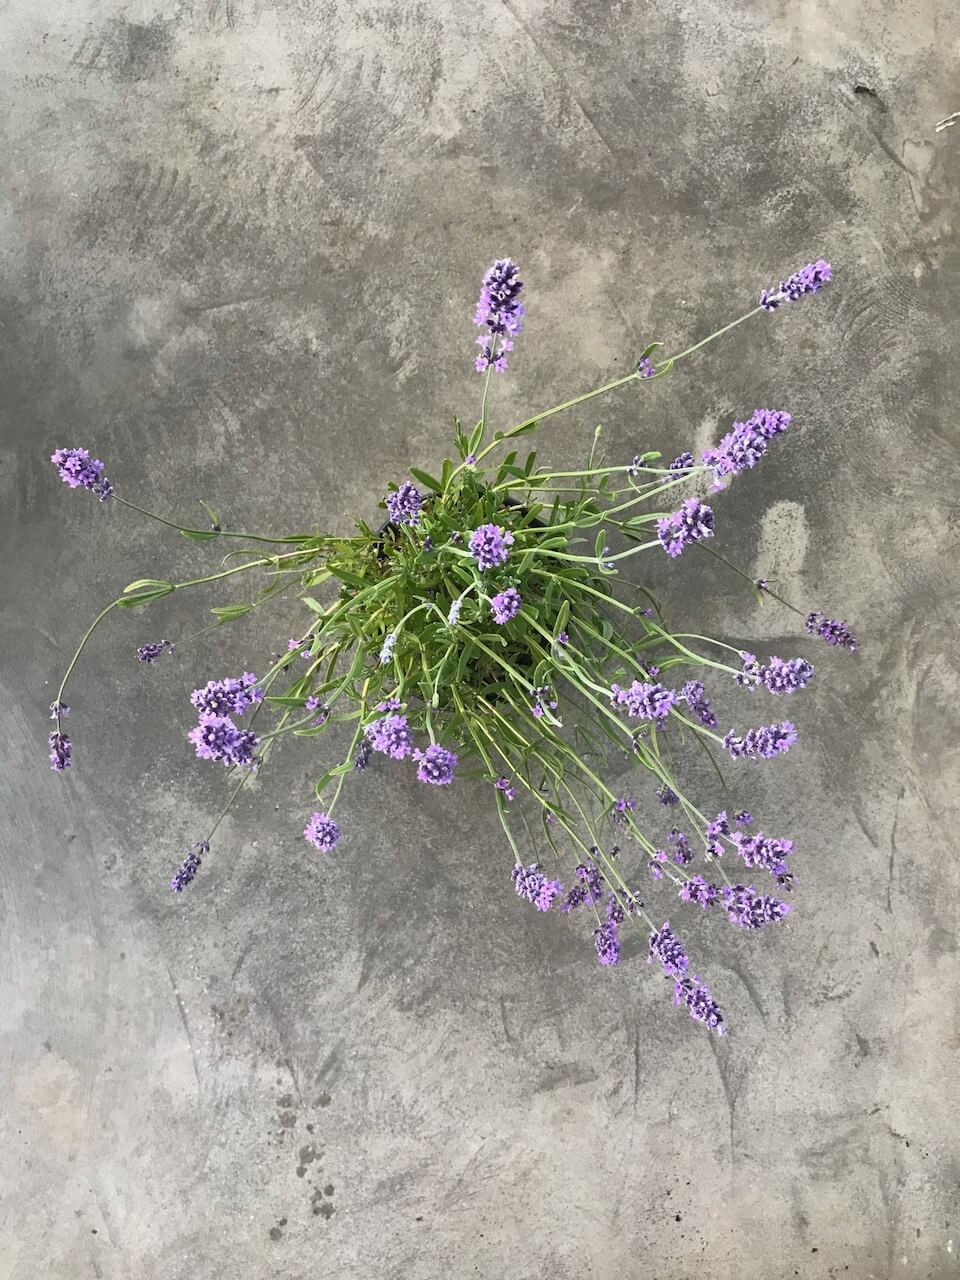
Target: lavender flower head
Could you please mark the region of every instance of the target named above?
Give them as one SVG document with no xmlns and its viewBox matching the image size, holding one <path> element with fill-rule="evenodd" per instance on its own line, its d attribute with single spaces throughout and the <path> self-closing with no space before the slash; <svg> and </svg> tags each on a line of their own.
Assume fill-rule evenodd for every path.
<svg viewBox="0 0 960 1280">
<path fill-rule="evenodd" d="M 555 898 L 564 891 L 560 880 L 549 880 L 540 870 L 539 865 L 535 863 L 525 867 L 518 863 L 513 869 L 512 877 L 517 895 L 533 903 L 537 910 L 545 912 L 550 909 Z"/>
<path fill-rule="evenodd" d="M 70 738 L 58 730 L 49 733 L 48 743 L 50 764 L 53 771 L 63 772 L 72 766 L 72 744 Z"/>
<path fill-rule="evenodd" d="M 305 838 L 319 850 L 326 852 L 333 850 L 340 839 L 340 830 L 338 825 L 331 816 L 320 812 L 315 812 L 311 817 L 304 831 Z"/>
<path fill-rule="evenodd" d="M 720 888 L 716 885 L 708 882 L 701 875 L 695 875 L 682 884 L 678 895 L 682 900 L 698 904 L 704 910 L 720 897 Z"/>
<path fill-rule="evenodd" d="M 794 852 L 794 842 L 788 839 L 768 837 L 761 831 L 751 836 L 738 831 L 732 837 L 737 851 L 748 868 L 759 867 L 768 871 L 776 878 L 788 874 L 788 866 L 785 859 Z"/>
<path fill-rule="evenodd" d="M 50 719 L 54 719 L 59 720 L 68 717 L 70 713 L 70 706 L 57 700 L 49 705 Z"/>
<path fill-rule="evenodd" d="M 525 306 L 519 299 L 524 283 L 518 278 L 518 266 L 510 259 L 496 260 L 484 277 L 474 317 L 474 324 L 488 331 L 476 339 L 481 349 L 475 361 L 476 372 L 483 373 L 490 367 L 497 372 L 504 372 L 507 367 L 506 353 L 513 349 L 513 339 L 521 330 Z"/>
<path fill-rule="evenodd" d="M 659 931 L 655 932 L 649 936 L 648 964 L 655 958 L 659 959 L 666 975 L 681 978 L 686 972 L 689 965 L 689 959 L 682 945 L 673 933 L 668 922 L 665 922 Z"/>
<path fill-rule="evenodd" d="M 679 796 L 667 783 L 661 783 L 656 790 L 656 796 L 658 803 L 664 806 L 672 806 L 679 803 Z"/>
<path fill-rule="evenodd" d="M 201 689 L 195 689 L 190 696 L 190 700 L 201 716 L 222 717 L 233 715 L 241 715 L 247 708 L 263 699 L 263 689 L 257 686 L 257 676 L 250 672 L 244 672 L 240 678 L 226 678 L 220 681 L 210 681 Z"/>
<path fill-rule="evenodd" d="M 692 979 L 684 977 L 676 982 L 674 992 L 674 1001 L 676 1005 L 684 1004 L 692 1018 L 702 1023 L 719 1035 L 726 1034 L 726 1029 L 720 1008 L 710 997 L 709 988 L 701 983 L 695 974 Z"/>
<path fill-rule="evenodd" d="M 789 413 L 777 410 L 757 409 L 748 422 L 734 422 L 731 429 L 722 439 L 716 448 L 704 450 L 701 461 L 713 472 L 715 489 L 723 488 L 722 477 L 736 475 L 748 468 L 754 467 L 766 451 L 770 441 L 785 431 L 792 420 Z"/>
<path fill-rule="evenodd" d="M 795 727 L 789 720 L 749 730 L 742 738 L 731 731 L 726 734 L 723 740 L 723 746 L 733 759 L 750 758 L 754 759 L 771 758 L 786 751 L 796 743 L 798 735 Z"/>
<path fill-rule="evenodd" d="M 379 656 L 379 662 L 381 666 L 388 665 L 392 659 L 394 648 L 397 642 L 398 637 L 396 632 L 391 632 L 385 638 Z"/>
<path fill-rule="evenodd" d="M 638 363 L 636 372 L 640 377 L 647 378 L 655 376 L 656 372 L 656 368 L 648 357 L 642 357 Z"/>
<path fill-rule="evenodd" d="M 681 688 L 679 697 L 687 702 L 690 711 L 698 717 L 702 724 L 712 728 L 717 726 L 718 722 L 708 699 L 705 694 L 705 688 L 703 682 L 696 680 L 686 682 Z"/>
<path fill-rule="evenodd" d="M 776 310 L 783 302 L 797 300 L 806 294 L 818 292 L 823 285 L 832 279 L 832 270 L 831 265 L 822 259 L 803 267 L 793 274 L 786 280 L 781 280 L 778 287 L 762 290 L 759 299 L 759 305 L 769 312 Z"/>
<path fill-rule="evenodd" d="M 494 524 L 486 524 L 477 528 L 471 535 L 469 541 L 469 549 L 474 556 L 481 570 L 488 570 L 506 563 L 509 557 L 508 549 L 514 542 L 513 534 Z"/>
<path fill-rule="evenodd" d="M 684 451 L 674 459 L 670 466 L 670 474 L 672 479 L 680 479 L 690 471 L 694 467 L 695 463 L 693 455 L 688 451 Z"/>
<path fill-rule="evenodd" d="M 413 752 L 414 759 L 419 762 L 417 776 L 420 781 L 434 785 L 449 785 L 453 780 L 458 758 L 454 753 L 437 744 L 433 744 L 424 751 L 419 749 Z"/>
<path fill-rule="evenodd" d="M 679 510 L 657 520 L 658 539 L 666 552 L 672 559 L 679 556 L 686 546 L 713 536 L 713 513 L 711 508 L 701 503 L 697 497 L 691 497 L 683 502 Z"/>
<path fill-rule="evenodd" d="M 490 601 L 493 620 L 499 625 L 504 625 L 519 613 L 522 601 L 522 597 L 515 587 L 510 587 L 495 596 Z"/>
<path fill-rule="evenodd" d="M 419 523 L 423 500 L 422 496 L 414 484 L 408 481 L 399 486 L 397 490 L 387 495 L 386 504 L 390 521 L 395 524 L 407 524 L 414 525 Z"/>
<path fill-rule="evenodd" d="M 835 619 L 827 619 L 821 611 L 812 611 L 805 619 L 805 626 L 808 633 L 812 635 L 817 635 L 829 644 L 845 648 L 854 653 L 859 646 L 857 640 L 845 622 Z"/>
<path fill-rule="evenodd" d="M 402 715 L 388 714 L 374 721 L 364 729 L 365 737 L 374 751 L 387 755 L 395 759 L 403 759 L 413 753 L 413 736 L 406 717 Z"/>
<path fill-rule="evenodd" d="M 648 720 L 656 720 L 661 725 L 678 699 L 676 693 L 659 683 L 633 681 L 629 689 L 624 689 L 615 683 L 611 685 L 611 705 L 625 708 L 628 716 Z"/>
<path fill-rule="evenodd" d="M 113 486 L 103 474 L 104 464 L 101 460 L 91 458 L 87 450 L 80 448 L 56 449 L 51 456 L 51 461 L 58 469 L 60 477 L 70 488 L 82 487 L 94 492 L 103 502 L 113 494 Z"/>
<path fill-rule="evenodd" d="M 778 923 L 791 911 L 790 904 L 771 896 L 757 894 L 753 885 L 746 886 L 738 884 L 723 889 L 722 894 L 724 904 L 729 920 L 740 927 L 750 929 L 758 929 L 770 923 Z"/>
<path fill-rule="evenodd" d="M 813 677 L 814 671 L 812 664 L 801 658 L 786 660 L 773 656 L 764 664 L 756 664 L 752 673 L 760 684 L 773 694 L 782 695 L 805 688 Z"/>
<path fill-rule="evenodd" d="M 195 878 L 200 868 L 203 856 L 209 853 L 209 841 L 199 841 L 192 848 L 181 863 L 170 882 L 170 887 L 174 892 L 181 893 Z"/>
<path fill-rule="evenodd" d="M 609 966 L 619 963 L 621 950 L 616 919 L 608 918 L 594 933 L 595 945 L 598 961 L 603 966 Z"/>
<path fill-rule="evenodd" d="M 372 750 L 370 743 L 366 738 L 362 738 L 357 744 L 354 755 L 354 767 L 356 771 L 361 771 L 365 770 L 371 758 Z"/>
<path fill-rule="evenodd" d="M 173 653 L 175 645 L 169 640 L 165 639 L 159 642 L 142 645 L 137 650 L 137 658 L 141 663 L 151 664 L 165 652 Z"/>
<path fill-rule="evenodd" d="M 188 739 L 194 746 L 198 758 L 222 762 L 225 766 L 252 767 L 256 764 L 253 751 L 260 741 L 254 732 L 239 729 L 229 717 L 201 714 L 200 722 L 188 735 Z"/>
</svg>

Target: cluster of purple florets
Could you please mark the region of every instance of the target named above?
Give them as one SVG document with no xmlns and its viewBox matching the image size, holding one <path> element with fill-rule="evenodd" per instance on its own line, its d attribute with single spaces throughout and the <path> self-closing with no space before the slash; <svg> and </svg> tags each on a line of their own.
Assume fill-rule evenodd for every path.
<svg viewBox="0 0 960 1280">
<path fill-rule="evenodd" d="M 484 571 L 498 567 L 506 563 L 509 557 L 509 548 L 514 542 L 513 534 L 494 524 L 490 523 L 479 526 L 471 535 L 469 541 L 469 549 L 476 560 L 479 568 Z"/>
<path fill-rule="evenodd" d="M 241 715 L 251 706 L 263 700 L 263 690 L 257 684 L 257 678 L 253 673 L 247 672 L 240 677 L 208 682 L 206 686 L 191 693 L 190 700 L 199 713 L 198 725 L 188 733 L 188 740 L 194 745 L 198 758 L 220 761 L 226 766 L 253 767 L 257 764 L 254 751 L 260 740 L 252 731 L 238 728 L 231 717 Z"/>
<path fill-rule="evenodd" d="M 100 501 L 106 501 L 113 493 L 113 484 L 103 475 L 104 463 L 98 459 L 91 458 L 88 450 L 81 448 L 59 449 L 51 455 L 51 461 L 58 469 L 61 479 L 71 488 L 82 487 L 96 494 Z"/>
<path fill-rule="evenodd" d="M 695 497 L 690 497 L 682 503 L 680 509 L 657 520 L 657 532 L 660 543 L 671 559 L 679 556 L 688 545 L 702 541 L 713 536 L 713 510 Z"/>
<path fill-rule="evenodd" d="M 517 863 L 512 872 L 512 878 L 517 895 L 531 902 L 540 911 L 548 911 L 557 897 L 564 891 L 560 880 L 549 880 L 535 863 L 525 867 Z"/>
<path fill-rule="evenodd" d="M 809 634 L 818 636 L 823 639 L 829 644 L 845 648 L 852 652 L 856 651 L 859 643 L 845 622 L 835 619 L 827 619 L 820 609 L 809 613 L 805 620 L 805 628 Z"/>
<path fill-rule="evenodd" d="M 771 441 L 786 430 L 792 419 L 790 414 L 782 411 L 757 408 L 747 422 L 734 422 L 731 429 L 715 448 L 705 450 L 702 455 L 702 463 L 713 473 L 715 490 L 723 488 L 722 479 L 727 476 L 732 476 L 756 465 L 765 453 Z"/>
<path fill-rule="evenodd" d="M 742 670 L 733 677 L 741 687 L 754 688 L 762 686 L 774 694 L 781 695 L 805 688 L 813 677 L 814 671 L 812 664 L 801 658 L 785 660 L 775 656 L 761 664 L 755 655 L 746 651 L 741 651 Z"/>
<path fill-rule="evenodd" d="M 829 263 L 822 259 L 803 267 L 786 279 L 780 281 L 779 286 L 761 290 L 759 303 L 767 312 L 772 312 L 785 302 L 797 300 L 806 294 L 818 292 L 832 277 L 832 269 Z"/>
<path fill-rule="evenodd" d="M 733 759 L 753 758 L 751 759 L 772 758 L 789 750 L 797 741 L 797 732 L 795 727 L 789 720 L 750 730 L 741 737 L 730 730 L 723 738 L 723 747 Z"/>
<path fill-rule="evenodd" d="M 523 284 L 519 277 L 517 264 L 509 259 L 498 259 L 484 276 L 473 323 L 487 331 L 476 339 L 481 348 L 475 362 L 476 372 L 483 373 L 489 368 L 502 373 L 507 367 L 506 353 L 513 349 L 513 339 L 521 330 L 525 306 L 520 300 Z"/>
<path fill-rule="evenodd" d="M 658 682 L 646 682 L 634 681 L 626 690 L 614 682 L 611 686 L 610 697 L 611 705 L 624 709 L 629 717 L 663 722 L 677 701 L 677 696 L 675 692 L 666 688 Z"/>
<path fill-rule="evenodd" d="M 311 817 L 304 831 L 305 838 L 319 850 L 323 852 L 333 851 L 340 838 L 340 830 L 338 825 L 332 817 L 322 812 L 315 812 Z"/>
<path fill-rule="evenodd" d="M 717 726 L 718 722 L 705 693 L 705 688 L 703 682 L 696 680 L 686 681 L 681 688 L 679 697 L 686 702 L 689 709 L 705 726 L 713 728 Z"/>
<path fill-rule="evenodd" d="M 415 525 L 419 523 L 423 500 L 422 495 L 412 482 L 404 482 L 397 490 L 388 494 L 386 498 L 386 504 L 390 521 L 395 524 L 406 524 Z"/>
<path fill-rule="evenodd" d="M 147 664 L 153 664 L 164 652 L 173 653 L 175 646 L 170 640 L 165 639 L 155 643 L 148 643 L 137 648 L 137 657 L 140 662 Z"/>
<path fill-rule="evenodd" d="M 186 856 L 170 881 L 170 886 L 173 891 L 178 893 L 183 892 L 196 876 L 201 866 L 203 857 L 209 852 L 209 842 L 204 840 L 196 843 Z"/>
<path fill-rule="evenodd" d="M 499 625 L 503 625 L 516 617 L 520 610 L 522 602 L 522 598 L 518 590 L 514 587 L 510 587 L 491 598 L 491 612 L 494 622 Z"/>
</svg>

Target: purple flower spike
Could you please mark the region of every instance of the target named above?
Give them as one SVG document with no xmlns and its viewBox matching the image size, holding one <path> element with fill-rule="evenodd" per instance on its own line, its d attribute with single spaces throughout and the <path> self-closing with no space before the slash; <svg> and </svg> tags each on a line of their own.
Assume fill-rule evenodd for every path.
<svg viewBox="0 0 960 1280">
<path fill-rule="evenodd" d="M 146 644 L 137 648 L 137 658 L 141 663 L 151 664 L 165 652 L 173 653 L 175 645 L 169 640 L 165 639 L 159 642 Z"/>
<path fill-rule="evenodd" d="M 647 378 L 655 376 L 656 372 L 656 368 L 648 357 L 642 357 L 638 363 L 636 372 L 640 377 Z"/>
<path fill-rule="evenodd" d="M 564 890 L 560 880 L 548 880 L 540 870 L 539 865 L 535 863 L 525 867 L 518 863 L 511 873 L 517 895 L 533 903 L 537 910 L 544 912 L 550 910 L 554 900 Z"/>
<path fill-rule="evenodd" d="M 702 1023 L 719 1035 L 726 1034 L 726 1029 L 720 1008 L 710 997 L 709 988 L 701 984 L 699 979 L 695 974 L 692 979 L 683 977 L 675 985 L 674 1001 L 676 1005 L 684 1004 L 692 1018 Z"/>
<path fill-rule="evenodd" d="M 178 868 L 170 882 L 171 889 L 177 893 L 182 893 L 195 878 L 200 868 L 203 857 L 209 853 L 209 841 L 199 841 L 188 853 Z"/>
<path fill-rule="evenodd" d="M 259 742 L 257 735 L 250 731 L 239 730 L 229 717 L 202 715 L 199 723 L 188 735 L 188 739 L 195 747 L 197 758 L 223 762 L 224 766 L 253 767 L 255 763 L 253 750 Z"/>
<path fill-rule="evenodd" d="M 363 771 L 369 763 L 372 753 L 372 749 L 369 742 L 364 738 L 359 741 L 355 750 L 354 757 L 354 769 L 358 771 Z"/>
<path fill-rule="evenodd" d="M 537 718 L 542 718 L 547 710 L 553 711 L 557 709 L 558 702 L 554 692 L 550 686 L 542 686 L 531 689 L 531 714 Z"/>
<path fill-rule="evenodd" d="M 263 689 L 257 686 L 257 678 L 252 672 L 246 672 L 240 677 L 208 682 L 204 689 L 195 689 L 190 696 L 190 700 L 201 716 L 222 717 L 241 714 L 252 705 L 263 700 Z"/>
<path fill-rule="evenodd" d="M 672 806 L 679 803 L 679 796 L 671 787 L 664 783 L 657 787 L 656 791 L 656 795 L 658 803 L 665 806 Z"/>
<path fill-rule="evenodd" d="M 685 683 L 680 690 L 679 697 L 687 702 L 690 711 L 698 717 L 702 724 L 708 727 L 716 727 L 718 723 L 709 701 L 705 694 L 705 689 L 702 681 L 692 680 Z"/>
<path fill-rule="evenodd" d="M 51 456 L 51 462 L 58 468 L 61 479 L 71 488 L 82 487 L 94 492 L 103 502 L 113 494 L 113 486 L 102 474 L 104 467 L 103 461 L 92 459 L 88 451 L 82 448 L 56 449 Z"/>
<path fill-rule="evenodd" d="M 786 430 L 792 419 L 789 413 L 777 410 L 757 409 L 748 422 L 735 422 L 716 448 L 706 450 L 702 455 L 702 462 L 713 472 L 715 489 L 722 488 L 722 477 L 735 475 L 746 469 L 754 467 L 766 451 L 769 442 Z"/>
<path fill-rule="evenodd" d="M 60 719 L 68 717 L 70 713 L 70 705 L 58 701 L 54 701 L 49 708 L 51 719 Z"/>
<path fill-rule="evenodd" d="M 776 877 L 788 875 L 788 867 L 785 859 L 794 851 L 794 842 L 787 839 L 766 837 L 762 831 L 750 836 L 738 831 L 732 838 L 739 854 L 747 867 L 761 867 Z"/>
<path fill-rule="evenodd" d="M 679 556 L 686 546 L 713 536 L 713 513 L 711 508 L 701 503 L 698 498 L 693 497 L 684 501 L 679 510 L 657 520 L 658 537 L 664 549 L 671 558 Z"/>
<path fill-rule="evenodd" d="M 809 613 L 805 621 L 805 626 L 808 633 L 812 635 L 817 635 L 829 644 L 845 648 L 854 653 L 859 648 L 857 639 L 853 635 L 845 622 L 834 619 L 827 619 L 821 611 L 817 610 Z"/>
<path fill-rule="evenodd" d="M 621 949 L 619 939 L 617 922 L 611 918 L 594 931 L 595 946 L 599 963 L 603 966 L 615 965 L 619 962 Z"/>
<path fill-rule="evenodd" d="M 682 945 L 673 933 L 667 921 L 660 929 L 649 936 L 648 964 L 652 962 L 655 957 L 660 960 L 665 975 L 680 978 L 685 974 L 689 964 L 689 959 Z"/>
<path fill-rule="evenodd" d="M 305 838 L 319 850 L 324 852 L 328 852 L 334 849 L 340 838 L 340 830 L 338 825 L 330 816 L 320 812 L 315 812 L 310 819 L 304 831 Z"/>
<path fill-rule="evenodd" d="M 696 463 L 693 456 L 689 451 L 685 451 L 677 456 L 670 465 L 670 474 L 672 479 L 680 479 L 690 471 Z"/>
<path fill-rule="evenodd" d="M 759 299 L 759 305 L 769 312 L 776 310 L 783 302 L 797 300 L 806 294 L 818 292 L 832 277 L 832 268 L 824 259 L 816 262 L 808 264 L 793 274 L 786 280 L 781 280 L 778 287 L 762 290 Z"/>
<path fill-rule="evenodd" d="M 758 929 L 772 923 L 779 923 L 791 910 L 790 905 L 774 897 L 757 894 L 753 885 L 746 886 L 737 884 L 723 889 L 722 893 L 724 905 L 729 920 L 740 927 L 750 929 Z"/>
<path fill-rule="evenodd" d="M 518 266 L 511 259 L 502 259 L 495 262 L 485 275 L 474 318 L 474 324 L 488 331 L 476 339 L 481 349 L 475 361 L 476 372 L 483 373 L 490 367 L 497 372 L 504 372 L 507 367 L 506 353 L 513 349 L 513 339 L 521 330 L 525 306 L 520 300 L 523 284 L 518 277 Z"/>
<path fill-rule="evenodd" d="M 623 689 L 616 683 L 611 685 L 611 705 L 625 708 L 628 716 L 648 720 L 654 720 L 662 724 L 678 698 L 674 691 L 666 689 L 662 684 L 634 681 L 628 689 Z"/>
<path fill-rule="evenodd" d="M 717 885 L 709 883 L 702 876 L 696 875 L 684 882 L 681 886 L 678 896 L 683 900 L 698 904 L 704 910 L 720 897 L 720 889 Z"/>
<path fill-rule="evenodd" d="M 399 486 L 397 490 L 387 495 L 386 504 L 390 521 L 395 524 L 406 524 L 415 525 L 419 523 L 423 500 L 422 496 L 414 484 L 408 481 Z"/>
<path fill-rule="evenodd" d="M 395 759 L 403 759 L 413 753 L 413 736 L 406 717 L 402 715 L 388 714 L 374 721 L 365 728 L 364 733 L 372 749 L 377 752 Z"/>
<path fill-rule="evenodd" d="M 433 744 L 424 751 L 417 749 L 412 755 L 420 764 L 416 775 L 420 781 L 434 785 L 447 785 L 453 781 L 458 758 L 454 753 L 437 744 Z"/>
<path fill-rule="evenodd" d="M 68 736 L 57 730 L 49 734 L 48 744 L 49 750 L 49 757 L 52 770 L 58 772 L 63 772 L 72 766 L 72 743 Z"/>
<path fill-rule="evenodd" d="M 510 587 L 491 598 L 491 611 L 495 624 L 504 625 L 519 613 L 522 601 L 521 595 L 515 587 Z"/>
<path fill-rule="evenodd" d="M 742 826 L 746 826 L 752 824 L 752 815 L 749 811 L 743 810 L 738 812 L 734 815 L 734 819 L 737 824 Z"/>
<path fill-rule="evenodd" d="M 728 731 L 723 740 L 723 745 L 733 759 L 750 758 L 754 759 L 771 758 L 786 751 L 796 743 L 798 735 L 795 727 L 789 720 L 750 730 L 742 737 Z"/>
<path fill-rule="evenodd" d="M 497 567 L 507 562 L 509 555 L 509 548 L 514 542 L 513 534 L 494 524 L 486 524 L 477 528 L 470 536 L 469 549 L 474 556 L 481 571 Z"/>
</svg>

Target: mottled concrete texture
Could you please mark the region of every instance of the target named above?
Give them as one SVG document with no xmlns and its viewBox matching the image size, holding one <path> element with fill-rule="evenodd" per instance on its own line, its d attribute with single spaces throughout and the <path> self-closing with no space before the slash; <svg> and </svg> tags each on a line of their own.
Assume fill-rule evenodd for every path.
<svg viewBox="0 0 960 1280">
<path fill-rule="evenodd" d="M 960 127 L 934 134 L 935 121 L 960 106 L 960 13 L 949 0 L 555 0 L 0 0 L 0 470 L 2 678 L 0 1013 L 0 1277 L 4 1280 L 323 1280 L 931 1278 L 960 1275 L 957 641 L 957 191 Z M 222 803 L 222 777 L 188 761 L 185 693 L 198 679 L 255 664 L 294 628 L 289 606 L 144 670 L 131 659 L 138 642 L 193 631 L 208 599 L 120 618 L 96 638 L 71 697 L 77 766 L 65 780 L 47 771 L 44 742 L 53 682 L 92 611 L 132 577 L 188 573 L 219 557 L 61 487 L 44 459 L 57 444 L 88 444 L 128 494 L 195 518 L 207 497 L 238 526 L 347 528 L 410 463 L 435 464 L 448 446 L 450 416 L 477 408 L 470 315 L 480 271 L 499 252 L 518 258 L 529 287 L 529 323 L 493 409 L 500 422 L 621 372 L 652 337 L 680 346 L 746 309 L 761 284 L 822 253 L 837 269 L 830 291 L 744 329 L 671 378 L 555 422 L 546 451 L 578 458 L 601 417 L 609 456 L 702 446 L 722 419 L 760 403 L 790 407 L 798 425 L 723 503 L 718 549 L 853 624 L 864 642 L 856 657 L 814 644 L 776 607 L 763 610 L 705 555 L 651 566 L 677 624 L 694 621 L 735 643 L 817 660 L 818 678 L 793 711 L 803 742 L 787 760 L 736 772 L 742 803 L 799 844 L 797 910 L 776 936 L 751 936 L 687 915 L 686 941 L 728 1012 L 734 1034 L 714 1043 L 671 1007 L 669 990 L 635 954 L 615 971 L 597 969 L 583 922 L 538 917 L 509 893 L 509 859 L 486 796 L 464 785 L 454 797 L 371 772 L 350 790 L 342 816 L 351 838 L 324 863 L 299 838 L 320 759 L 307 746 L 286 748 L 227 822 L 194 892 L 174 900 L 164 880 Z M 685 774 L 710 806 L 711 776 L 695 761 Z"/>
</svg>

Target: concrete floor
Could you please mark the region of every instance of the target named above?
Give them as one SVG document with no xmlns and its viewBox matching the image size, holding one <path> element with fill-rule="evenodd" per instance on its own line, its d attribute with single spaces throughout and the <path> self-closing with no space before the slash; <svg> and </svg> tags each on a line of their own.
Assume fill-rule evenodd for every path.
<svg viewBox="0 0 960 1280">
<path fill-rule="evenodd" d="M 751 3 L 455 0 L 0 0 L 0 601 L 2 924 L 0 931 L 1 1280 L 334 1280 L 909 1277 L 960 1276 L 960 1078 L 957 658 L 957 191 L 960 127 L 935 134 L 935 121 L 960 107 L 960 12 L 946 0 L 755 0 Z M 470 318 L 481 270 L 501 252 L 517 257 L 528 285 L 528 324 L 493 409 L 503 423 L 625 369 L 651 337 L 678 347 L 748 307 L 760 286 L 819 254 L 837 270 L 830 291 L 744 329 L 672 378 L 555 422 L 547 451 L 578 457 L 601 417 L 611 457 L 702 446 L 722 418 L 767 403 L 792 409 L 798 426 L 730 498 L 718 547 L 799 600 L 848 618 L 863 640 L 856 656 L 814 645 L 784 612 L 758 607 L 705 557 L 652 566 L 675 617 L 742 644 L 817 660 L 818 678 L 796 710 L 802 746 L 743 782 L 765 826 L 797 838 L 802 880 L 794 914 L 777 935 L 750 937 L 710 921 L 686 930 L 733 1026 L 719 1043 L 677 1013 L 640 953 L 607 973 L 572 920 L 537 917 L 511 894 L 500 828 L 478 787 L 447 797 L 372 771 L 347 796 L 351 840 L 322 865 L 299 836 L 320 762 L 308 746 L 287 748 L 227 822 L 192 893 L 174 899 L 164 882 L 221 803 L 220 778 L 189 763 L 185 694 L 197 681 L 254 663 L 294 630 L 290 607 L 197 644 L 150 670 L 132 660 L 136 643 L 192 632 L 208 600 L 122 617 L 95 640 L 70 695 L 77 767 L 64 779 L 45 768 L 46 708 L 65 659 L 92 612 L 130 578 L 194 573 L 218 557 L 60 486 L 46 459 L 55 445 L 88 444 L 129 496 L 195 518 L 203 496 L 239 526 L 348 528 L 412 462 L 431 467 L 448 449 L 450 415 L 477 410 Z"/>
</svg>

